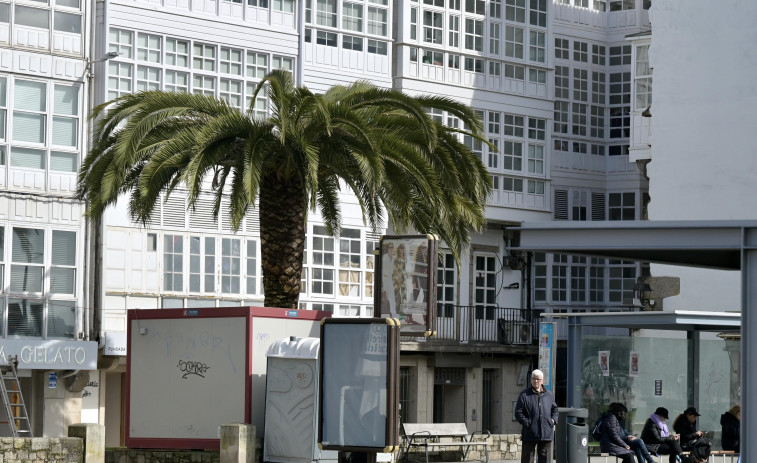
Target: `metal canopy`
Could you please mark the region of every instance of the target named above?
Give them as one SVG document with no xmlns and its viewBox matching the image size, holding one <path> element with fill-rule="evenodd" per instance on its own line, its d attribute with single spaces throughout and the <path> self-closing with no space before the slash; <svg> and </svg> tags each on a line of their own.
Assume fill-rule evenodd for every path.
<svg viewBox="0 0 757 463">
<path fill-rule="evenodd" d="M 520 246 L 512 249 L 536 251 L 577 254 L 670 264 L 731 270 L 741 270 L 741 251 L 744 245 L 744 229 L 757 228 L 757 221 L 664 221 L 561 222 L 525 223 L 514 230 L 520 230 Z"/>
<path fill-rule="evenodd" d="M 757 331 L 757 222 L 752 221 L 645 221 L 524 223 L 520 228 L 520 246 L 514 249 L 521 250 L 576 254 L 678 265 L 741 271 L 741 317 L 742 323 L 740 353 L 741 391 L 753 391 L 757 386 L 757 336 L 749 334 Z M 580 384 L 580 365 L 574 352 L 580 352 L 581 324 L 569 322 L 568 355 L 568 384 L 572 386 Z M 741 422 L 741 435 L 754 435 L 757 431 L 757 401 L 746 393 L 741 396 L 742 417 Z M 757 439 L 742 441 L 741 456 L 743 461 L 757 460 Z M 568 406 L 579 407 L 581 402 L 574 387 L 568 387 Z M 680 321 L 679 329 L 686 325 L 683 319 L 677 320 L 671 326 L 675 326 Z M 676 312 L 668 312 L 669 317 L 677 317 Z M 585 317 L 574 313 L 567 316 Z"/>
<path fill-rule="evenodd" d="M 594 326 L 636 329 L 647 329 L 685 331 L 739 332 L 741 324 L 741 314 L 732 312 L 677 311 L 643 311 L 641 312 L 589 313 L 544 313 L 541 317 L 554 318 L 565 318 L 572 324 L 583 326 Z"/>
</svg>

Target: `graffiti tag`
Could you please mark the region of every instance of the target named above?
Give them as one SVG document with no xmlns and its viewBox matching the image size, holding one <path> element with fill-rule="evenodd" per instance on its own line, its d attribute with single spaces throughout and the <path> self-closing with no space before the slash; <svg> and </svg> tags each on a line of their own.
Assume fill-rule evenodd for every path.
<svg viewBox="0 0 757 463">
<path fill-rule="evenodd" d="M 195 375 L 204 378 L 207 371 L 210 367 L 203 363 L 199 362 L 179 360 L 179 362 L 177 366 L 181 372 L 185 372 L 181 377 L 185 379 L 190 375 Z"/>
</svg>

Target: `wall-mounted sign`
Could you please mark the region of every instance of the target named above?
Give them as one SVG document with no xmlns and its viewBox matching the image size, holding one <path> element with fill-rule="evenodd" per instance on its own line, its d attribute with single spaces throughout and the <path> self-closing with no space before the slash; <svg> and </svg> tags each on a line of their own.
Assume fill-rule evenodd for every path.
<svg viewBox="0 0 757 463">
<path fill-rule="evenodd" d="M 654 395 L 657 396 L 662 396 L 662 380 L 655 380 L 655 386 Z"/>
<path fill-rule="evenodd" d="M 106 331 L 104 336 L 105 342 L 103 350 L 103 356 L 127 356 L 127 333 L 122 331 Z"/>
<path fill-rule="evenodd" d="M 70 369 L 75 370 L 97 370 L 97 356 L 98 344 L 93 341 L 38 340 L 27 339 L 21 340 L 15 339 L 11 340 L 5 339 L 0 341 L 0 362 L 7 364 L 10 357 L 18 357 L 18 370 L 27 369 L 58 370 Z"/>
<path fill-rule="evenodd" d="M 50 372 L 49 375 L 49 386 L 47 386 L 51 389 L 56 389 L 57 387 L 57 373 L 55 372 Z"/>
</svg>

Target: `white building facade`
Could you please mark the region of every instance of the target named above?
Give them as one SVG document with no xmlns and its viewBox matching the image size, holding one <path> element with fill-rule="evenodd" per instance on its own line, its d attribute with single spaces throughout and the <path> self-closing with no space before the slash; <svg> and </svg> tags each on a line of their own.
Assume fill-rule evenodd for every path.
<svg viewBox="0 0 757 463">
<path fill-rule="evenodd" d="M 569 220 L 638 220 L 644 217 L 647 180 L 628 156 L 632 141 L 631 45 L 624 37 L 649 30 L 648 2 L 643 0 L 418 0 L 233 0 L 105 1 L 78 6 L 48 5 L 49 18 L 82 17 L 79 50 L 72 48 L 76 27 L 59 32 L 50 21 L 48 47 L 36 50 L 9 37 L 30 37 L 29 33 L 11 33 L 0 53 L 7 53 L 7 67 L 2 181 L 7 185 L 2 243 L 40 229 L 42 262 L 15 261 L 11 245 L 0 247 L 6 307 L 21 296 L 94 307 L 91 317 L 78 308 L 73 319 L 77 335 L 100 340 L 100 366 L 79 396 L 64 403 L 78 419 L 106 424 L 106 445 L 121 445 L 126 309 L 262 305 L 259 226 L 255 213 L 246 218 L 240 231 L 232 234 L 223 203 L 219 222 L 212 219 L 210 198 L 201 198 L 192 212 L 178 193 L 161 202 L 148 229 L 129 220 L 124 201 L 108 211 L 98 227 L 84 228 L 81 205 L 70 199 L 81 154 L 85 149 L 87 108 L 125 94 L 148 89 L 195 92 L 221 97 L 238 108 L 248 108 L 254 87 L 268 70 L 291 70 L 297 82 L 316 91 L 361 79 L 414 94 L 432 93 L 450 96 L 479 110 L 495 152 L 466 139 L 491 171 L 494 188 L 486 214 L 490 225 L 474 238 L 459 267 L 447 252 L 439 260 L 440 325 L 451 327 L 434 341 L 403 343 L 402 369 L 403 419 L 414 421 L 466 421 L 471 428 L 503 433 L 520 431 L 512 416 L 512 403 L 524 386 L 520 377 L 533 366 L 534 311 L 618 310 L 631 298 L 636 278 L 643 270 L 638 264 L 554 255 L 515 255 L 518 235 L 510 228 L 526 221 Z M 374 252 L 379 237 L 364 225 L 357 204 L 346 195 L 341 238 L 329 237 L 316 212 L 310 216 L 299 308 L 329 310 L 336 316 L 372 316 Z M 44 280 L 32 291 L 14 292 L 13 269 L 20 265 L 44 267 Z M 62 267 L 77 272 L 73 293 L 57 294 L 50 279 Z M 75 258 L 64 259 L 52 251 L 63 238 L 76 242 Z M 263 97 L 253 104 L 261 117 L 268 109 Z M 41 429 L 39 434 L 63 435 L 57 425 Z M 40 134 L 17 132 L 16 127 L 42 128 Z M 446 114 L 433 114 L 449 125 L 460 123 Z M 76 156 L 74 165 L 65 164 L 65 153 Z M 17 19 L 30 7 L 19 2 Z M 42 87 L 47 99 L 31 98 Z M 63 135 L 75 123 L 76 137 Z M 39 421 L 59 422 L 47 415 Z"/>
<path fill-rule="evenodd" d="M 0 2 L 0 315 L 0 361 L 6 366 L 11 357 L 17 358 L 21 389 L 29 416 L 33 435 L 66 435 L 66 425 L 81 421 L 81 389 L 87 381 L 87 370 L 96 370 L 98 344 L 88 339 L 92 327 L 87 324 L 89 311 L 85 288 L 87 231 L 83 217 L 83 204 L 75 200 L 76 174 L 86 146 L 91 57 L 89 48 L 92 41 L 89 8 L 81 0 L 27 1 Z M 1 432 L 5 435 L 11 431 L 4 423 Z"/>
</svg>

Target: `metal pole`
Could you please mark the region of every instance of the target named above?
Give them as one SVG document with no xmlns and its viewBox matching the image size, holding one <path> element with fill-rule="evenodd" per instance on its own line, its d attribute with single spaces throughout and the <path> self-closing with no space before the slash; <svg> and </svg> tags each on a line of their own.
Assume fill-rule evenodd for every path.
<svg viewBox="0 0 757 463">
<path fill-rule="evenodd" d="M 581 375 L 582 357 L 581 353 L 582 335 L 582 327 L 578 323 L 576 317 L 571 316 L 567 318 L 568 326 L 567 357 L 567 363 L 568 367 L 567 378 L 566 405 L 570 408 L 581 408 Z"/>
<path fill-rule="evenodd" d="M 742 437 L 740 450 L 742 462 L 754 461 L 757 457 L 757 439 L 751 439 L 748 432 L 754 433 L 757 429 L 757 408 L 749 391 L 754 391 L 757 386 L 757 365 L 753 365 L 757 348 L 757 316 L 751 312 L 757 309 L 757 257 L 757 228 L 745 227 L 744 232 L 744 241 L 742 249 L 742 262 L 741 271 L 742 283 L 741 366 L 740 370 L 741 378 L 741 408 L 740 433 Z"/>
</svg>

